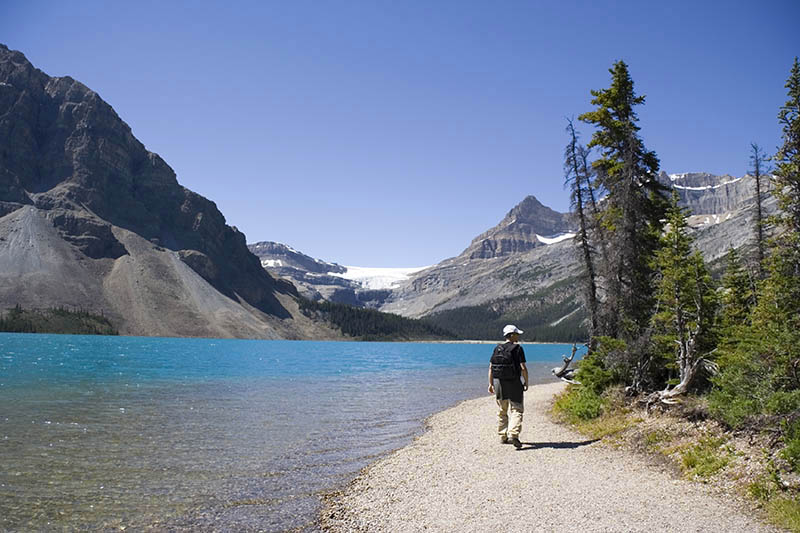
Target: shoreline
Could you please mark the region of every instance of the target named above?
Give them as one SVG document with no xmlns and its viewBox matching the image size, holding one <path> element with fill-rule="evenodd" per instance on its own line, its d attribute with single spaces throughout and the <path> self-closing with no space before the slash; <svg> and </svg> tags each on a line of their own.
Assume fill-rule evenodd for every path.
<svg viewBox="0 0 800 533">
<path fill-rule="evenodd" d="M 525 397 L 525 417 L 521 434 L 522 450 L 500 444 L 495 429 L 495 400 L 488 394 L 461 402 L 424 420 L 425 432 L 409 444 L 363 468 L 355 479 L 339 490 L 325 494 L 317 522 L 320 529 L 327 532 L 380 532 L 447 531 L 484 532 L 489 528 L 517 531 L 694 531 L 773 532 L 778 530 L 762 523 L 707 486 L 676 478 L 668 469 L 658 468 L 632 453 L 606 447 L 548 419 L 547 412 L 553 396 L 566 385 L 562 382 L 532 385 Z"/>
<path fill-rule="evenodd" d="M 398 341 L 401 342 L 412 342 L 442 344 L 496 344 L 504 342 L 503 340 L 482 340 L 478 339 L 470 340 L 460 339 L 462 340 L 447 340 L 425 341 Z M 527 345 L 571 345 L 574 343 L 568 341 L 560 342 L 552 341 L 554 342 L 524 341 L 521 340 L 517 343 L 524 346 Z"/>
</svg>

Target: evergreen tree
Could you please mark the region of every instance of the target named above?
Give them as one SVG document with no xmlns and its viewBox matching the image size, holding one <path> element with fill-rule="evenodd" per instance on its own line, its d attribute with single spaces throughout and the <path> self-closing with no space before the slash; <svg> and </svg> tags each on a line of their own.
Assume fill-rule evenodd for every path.
<svg viewBox="0 0 800 533">
<path fill-rule="evenodd" d="M 785 86 L 788 90 L 788 99 L 781 108 L 778 117 L 782 130 L 783 143 L 773 158 L 776 163 L 774 193 L 784 214 L 781 218 L 781 222 L 787 226 L 789 230 L 795 234 L 800 233 L 800 65 L 796 56 L 788 79 Z"/>
<path fill-rule="evenodd" d="M 754 296 L 748 273 L 743 266 L 738 253 L 735 248 L 730 248 L 726 258 L 726 268 L 722 279 L 721 310 L 720 323 L 724 337 L 736 338 L 736 329 L 749 324 L 749 318 Z"/>
<path fill-rule="evenodd" d="M 783 368 L 788 383 L 792 383 L 795 388 L 800 388 L 800 380 L 797 374 L 800 363 L 800 66 L 796 57 L 785 87 L 788 89 L 788 100 L 781 108 L 778 116 L 782 129 L 783 143 L 774 157 L 776 163 L 774 192 L 782 212 L 777 218 L 778 226 L 772 251 L 767 262 L 768 278 L 763 285 L 752 321 L 773 336 L 773 354 L 776 364 Z"/>
<path fill-rule="evenodd" d="M 751 143 L 751 171 L 755 181 L 755 205 L 756 211 L 754 219 L 755 227 L 756 251 L 756 270 L 758 279 L 762 279 L 764 275 L 763 269 L 765 240 L 764 237 L 764 230 L 765 222 L 762 207 L 763 193 L 765 188 L 762 182 L 764 168 L 767 158 L 759 145 L 755 143 Z"/>
<path fill-rule="evenodd" d="M 585 271 L 585 286 L 584 291 L 590 314 L 590 350 L 594 349 L 594 340 L 598 331 L 598 314 L 597 281 L 594 252 L 590 242 L 590 233 L 593 222 L 592 206 L 596 207 L 591 180 L 592 176 L 591 167 L 587 164 L 588 158 L 588 149 L 578 143 L 578 136 L 572 120 L 568 120 L 567 130 L 570 139 L 565 151 L 565 167 L 566 183 L 570 188 L 571 202 L 579 221 L 579 231 L 576 237 Z"/>
<path fill-rule="evenodd" d="M 597 174 L 598 187 L 605 197 L 600 215 L 600 222 L 607 249 L 608 262 L 601 275 L 605 291 L 602 309 L 602 334 L 627 339 L 636 339 L 647 326 L 653 308 L 652 259 L 657 248 L 666 204 L 662 195 L 663 189 L 656 178 L 660 163 L 655 153 L 646 149 L 638 134 L 638 118 L 634 108 L 644 103 L 645 97 L 636 95 L 627 65 L 622 61 L 617 61 L 610 70 L 612 80 L 609 89 L 591 91 L 596 109 L 580 115 L 579 119 L 597 127 L 587 147 L 600 147 L 600 158 L 591 163 Z"/>
<path fill-rule="evenodd" d="M 795 422 L 787 424 L 787 432 L 795 435 L 795 446 L 800 446 L 800 420 L 796 416 L 800 408 L 800 67 L 796 57 L 787 82 L 788 100 L 781 108 L 778 116 L 782 129 L 783 144 L 773 158 L 776 163 L 772 193 L 777 199 L 782 213 L 776 216 L 776 236 L 768 242 L 769 250 L 765 262 L 765 279 L 759 283 L 757 301 L 749 318 L 749 324 L 737 329 L 735 335 L 727 334 L 720 362 L 721 373 L 715 380 L 715 387 L 708 401 L 713 412 L 731 426 L 738 426 L 755 416 L 764 414 L 787 415 L 794 413 Z"/>
<path fill-rule="evenodd" d="M 716 295 L 709 272 L 699 251 L 693 250 L 693 239 L 689 234 L 685 216 L 679 204 L 675 193 L 667 214 L 668 228 L 661 239 L 662 245 L 656 254 L 655 260 L 658 270 L 658 277 L 656 297 L 659 311 L 653 316 L 653 324 L 663 343 L 674 356 L 674 367 L 677 371 L 677 382 L 674 387 L 659 394 L 662 400 L 684 393 L 692 386 L 701 368 L 714 368 L 706 357 L 715 347 L 714 319 L 716 312 Z"/>
</svg>

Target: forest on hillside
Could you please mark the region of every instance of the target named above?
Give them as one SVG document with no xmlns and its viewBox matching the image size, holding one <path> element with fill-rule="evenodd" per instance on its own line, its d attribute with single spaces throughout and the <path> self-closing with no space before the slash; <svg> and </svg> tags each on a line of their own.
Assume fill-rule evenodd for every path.
<svg viewBox="0 0 800 533">
<path fill-rule="evenodd" d="M 300 310 L 309 317 L 329 322 L 346 336 L 355 340 L 370 341 L 451 340 L 458 338 L 455 334 L 435 324 L 431 324 L 421 320 L 407 318 L 401 316 L 343 304 L 326 301 L 313 301 L 300 298 Z"/>
<path fill-rule="evenodd" d="M 589 419 L 602 415 L 611 391 L 622 392 L 632 401 L 651 409 L 667 409 L 691 396 L 701 407 L 699 416 L 711 417 L 731 430 L 769 433 L 778 451 L 766 492 L 794 505 L 792 512 L 800 517 L 799 488 L 781 480 L 800 474 L 800 66 L 796 57 L 786 80 L 787 100 L 776 112 L 782 133 L 777 152 L 768 155 L 757 142 L 742 148 L 743 158 L 750 156 L 750 173 L 755 179 L 752 243 L 740 251 L 730 249 L 720 281 L 713 279 L 702 254 L 695 246 L 683 211 L 656 178 L 660 166 L 656 152 L 646 147 L 638 124 L 637 107 L 645 104 L 645 96 L 637 95 L 627 64 L 618 60 L 610 70 L 610 87 L 591 91 L 593 108 L 577 118 L 594 129 L 589 143 L 582 145 L 573 121 L 568 121 L 564 166 L 575 215 L 581 226 L 575 243 L 582 259 L 581 291 L 589 321 L 589 350 L 579 367 L 576 380 L 581 384 L 571 386 L 559 404 L 576 418 Z M 760 208 L 767 194 L 775 195 L 780 210 L 776 216 L 766 217 Z"/>
<path fill-rule="evenodd" d="M 80 309 L 70 309 L 63 307 L 55 307 L 47 309 L 27 309 L 17 305 L 0 314 L 0 332 L 27 333 L 80 334 L 95 335 L 118 335 L 118 331 L 106 317 Z"/>
<path fill-rule="evenodd" d="M 524 342 L 585 342 L 588 332 L 586 328 L 587 316 L 585 309 L 574 289 L 575 279 L 567 278 L 530 294 L 498 299 L 482 305 L 460 307 L 428 315 L 423 320 L 453 333 L 461 339 L 478 340 L 499 340 L 504 325 L 512 323 L 524 330 Z"/>
</svg>

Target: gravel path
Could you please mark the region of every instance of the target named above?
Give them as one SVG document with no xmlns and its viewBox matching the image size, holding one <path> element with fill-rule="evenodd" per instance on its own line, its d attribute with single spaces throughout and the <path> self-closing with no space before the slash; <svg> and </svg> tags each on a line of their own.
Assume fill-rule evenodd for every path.
<svg viewBox="0 0 800 533">
<path fill-rule="evenodd" d="M 490 396 L 464 402 L 429 419 L 430 429 L 411 444 L 370 466 L 343 492 L 331 497 L 321 515 L 323 529 L 332 532 L 417 532 L 421 531 L 464 532 L 580 532 L 758 532 L 775 531 L 714 494 L 705 486 L 678 479 L 631 454 L 601 445 L 548 420 L 546 412 L 553 395 L 563 388 L 561 383 L 534 386 L 525 394 L 525 416 L 521 438 L 523 449 L 500 444 L 495 434 L 495 402 Z"/>
</svg>

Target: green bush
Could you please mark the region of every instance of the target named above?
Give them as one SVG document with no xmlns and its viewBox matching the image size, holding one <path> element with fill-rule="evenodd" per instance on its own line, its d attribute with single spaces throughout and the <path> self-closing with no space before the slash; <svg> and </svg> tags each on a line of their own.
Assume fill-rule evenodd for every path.
<svg viewBox="0 0 800 533">
<path fill-rule="evenodd" d="M 767 412 L 771 414 L 787 414 L 800 409 L 800 390 L 786 391 L 782 389 L 771 394 L 767 400 L 766 407 Z"/>
<path fill-rule="evenodd" d="M 714 386 L 708 397 L 709 403 L 709 409 L 713 417 L 733 428 L 738 428 L 742 426 L 748 417 L 763 413 L 766 408 L 767 400 L 772 394 L 766 369 L 761 366 L 755 358 L 737 352 L 725 355 L 720 361 L 720 373 L 712 380 Z"/>
<path fill-rule="evenodd" d="M 613 371 L 609 369 L 605 360 L 616 352 L 624 350 L 626 345 L 623 341 L 607 337 L 600 337 L 598 340 L 598 346 L 596 350 L 582 359 L 578 366 L 578 370 L 576 374 L 576 380 L 580 382 L 583 386 L 591 390 L 598 397 L 611 385 L 618 381 L 615 377 Z"/>
<path fill-rule="evenodd" d="M 567 419 L 573 422 L 589 420 L 599 417 L 603 412 L 606 402 L 601 396 L 597 394 L 590 388 L 581 385 L 569 387 L 567 391 L 558 397 L 554 405 L 555 410 L 565 415 Z"/>
</svg>

